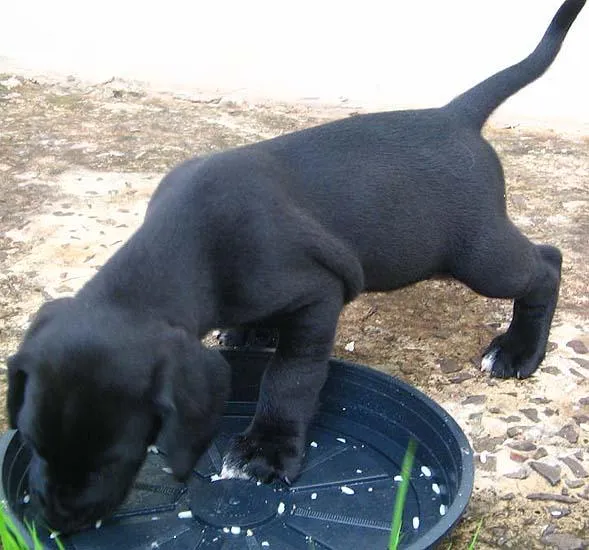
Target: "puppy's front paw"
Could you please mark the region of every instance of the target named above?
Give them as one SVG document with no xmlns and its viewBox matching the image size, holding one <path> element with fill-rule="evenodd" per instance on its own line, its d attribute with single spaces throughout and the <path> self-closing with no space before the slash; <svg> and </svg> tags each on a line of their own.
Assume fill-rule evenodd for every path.
<svg viewBox="0 0 589 550">
<path fill-rule="evenodd" d="M 531 376 L 537 369 L 543 358 L 544 354 L 533 354 L 529 357 L 526 357 L 522 346 L 505 334 L 495 338 L 485 352 L 481 362 L 481 370 L 490 374 L 490 376 L 500 378 L 518 378 L 522 379 Z"/>
<path fill-rule="evenodd" d="M 224 459 L 221 478 L 235 478 L 256 479 L 263 482 L 269 482 L 277 478 L 289 484 L 296 478 L 300 470 L 303 458 L 303 444 L 295 437 L 281 437 L 280 440 L 253 434 L 242 434 L 234 438 Z"/>
</svg>

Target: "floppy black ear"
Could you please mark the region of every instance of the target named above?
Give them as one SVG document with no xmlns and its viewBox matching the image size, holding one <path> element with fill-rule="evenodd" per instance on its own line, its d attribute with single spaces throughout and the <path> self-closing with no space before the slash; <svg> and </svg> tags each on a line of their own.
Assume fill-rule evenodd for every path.
<svg viewBox="0 0 589 550">
<path fill-rule="evenodd" d="M 17 425 L 18 415 L 22 407 L 24 400 L 24 395 L 27 379 L 27 375 L 24 369 L 24 361 L 22 355 L 16 355 L 8 358 L 7 364 L 8 368 L 8 383 L 7 406 L 9 424 L 12 429 L 16 429 Z"/>
<path fill-rule="evenodd" d="M 178 330 L 166 343 L 165 360 L 157 367 L 156 380 L 156 402 L 162 422 L 158 442 L 167 456 L 168 462 L 175 476 L 181 480 L 186 479 L 200 457 L 208 447 L 218 427 L 230 389 L 230 367 L 218 351 L 206 349 L 199 341 Z"/>
</svg>

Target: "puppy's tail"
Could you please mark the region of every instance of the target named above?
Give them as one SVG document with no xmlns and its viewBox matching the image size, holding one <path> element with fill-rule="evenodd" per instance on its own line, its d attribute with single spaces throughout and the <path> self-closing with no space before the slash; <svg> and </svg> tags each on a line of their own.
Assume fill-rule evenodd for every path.
<svg viewBox="0 0 589 550">
<path fill-rule="evenodd" d="M 445 107 L 469 118 L 471 124 L 481 128 L 492 113 L 497 107 L 512 95 L 541 76 L 549 67 L 555 59 L 566 36 L 572 24 L 585 4 L 586 0 L 566 0 L 557 12 L 540 42 L 536 48 L 530 55 L 520 62 L 495 74 L 454 99 Z"/>
</svg>

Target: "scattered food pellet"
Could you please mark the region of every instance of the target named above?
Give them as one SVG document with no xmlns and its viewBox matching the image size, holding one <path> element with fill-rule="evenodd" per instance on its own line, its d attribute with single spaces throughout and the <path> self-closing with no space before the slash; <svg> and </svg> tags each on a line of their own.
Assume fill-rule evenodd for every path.
<svg viewBox="0 0 589 550">
<path fill-rule="evenodd" d="M 223 479 L 219 474 L 214 474 L 210 476 L 210 480 L 211 482 L 215 482 L 220 480 Z"/>
<path fill-rule="evenodd" d="M 341 437 L 339 437 L 335 439 L 340 442 L 345 444 L 346 443 L 346 439 Z"/>
<path fill-rule="evenodd" d="M 60 536 L 60 532 L 56 531 L 52 531 L 50 535 L 50 539 L 54 540 Z"/>
<path fill-rule="evenodd" d="M 173 473 L 171 468 L 169 467 L 164 467 L 163 466 L 162 471 L 168 474 L 172 474 Z"/>
<path fill-rule="evenodd" d="M 345 486 L 341 486 L 343 487 L 340 487 L 341 492 L 348 495 L 352 495 L 355 493 L 353 489 L 349 487 Z"/>
<path fill-rule="evenodd" d="M 265 547 L 269 547 L 269 542 L 267 541 L 262 541 L 261 544 L 261 546 Z"/>
<path fill-rule="evenodd" d="M 30 502 L 31 498 L 29 494 L 25 494 L 23 498 L 23 504 L 28 504 Z"/>
<path fill-rule="evenodd" d="M 415 516 L 412 520 L 413 527 L 416 531 L 418 529 L 420 524 L 420 520 L 419 517 Z"/>
<path fill-rule="evenodd" d="M 285 511 L 285 504 L 282 502 L 280 502 L 277 509 L 278 513 L 279 514 L 283 514 Z"/>
<path fill-rule="evenodd" d="M 317 493 L 315 492 L 311 494 L 311 498 L 312 500 L 316 500 L 317 498 Z"/>
<path fill-rule="evenodd" d="M 315 448 L 319 447 L 318 446 L 317 442 L 313 441 L 310 444 L 311 447 Z"/>
<path fill-rule="evenodd" d="M 371 487 L 369 487 L 368 490 L 368 492 L 373 492 L 373 488 Z"/>
<path fill-rule="evenodd" d="M 157 446 L 153 445 L 149 445 L 146 452 L 154 454 L 159 454 L 159 450 L 158 450 Z"/>
<path fill-rule="evenodd" d="M 257 486 L 261 486 L 262 482 L 259 480 L 257 480 L 256 483 Z"/>
<path fill-rule="evenodd" d="M 362 474 L 364 472 L 360 469 L 356 469 L 356 473 L 358 474 Z"/>
<path fill-rule="evenodd" d="M 443 504 L 441 504 L 439 510 L 440 515 L 443 516 L 445 515 L 447 510 L 445 505 Z"/>
<path fill-rule="evenodd" d="M 397 475 L 393 478 L 395 482 L 402 482 L 403 480 L 403 479 L 401 475 Z"/>
<path fill-rule="evenodd" d="M 560 510 L 558 510 L 554 509 L 556 510 L 551 510 L 551 515 L 555 517 L 560 517 L 562 515 L 562 511 Z"/>
<path fill-rule="evenodd" d="M 159 543 L 157 541 L 153 541 L 155 542 L 152 542 L 150 548 L 153 550 L 158 549 L 159 547 Z"/>
<path fill-rule="evenodd" d="M 355 349 L 355 343 L 353 340 L 345 345 L 345 350 L 349 352 L 353 352 Z"/>
<path fill-rule="evenodd" d="M 429 467 L 425 466 L 422 466 L 421 468 L 421 472 L 422 472 L 424 476 L 429 477 L 427 478 L 431 477 L 432 473 Z"/>
<path fill-rule="evenodd" d="M 230 530 L 232 534 L 237 535 L 239 535 L 241 532 L 241 528 L 238 526 L 232 526 Z"/>
<path fill-rule="evenodd" d="M 346 411 L 346 407 L 342 407 L 342 411 L 346 412 L 344 411 Z"/>
<path fill-rule="evenodd" d="M 439 485 L 437 483 L 433 483 L 432 486 L 432 488 L 433 492 L 439 495 L 441 493 Z"/>
<path fill-rule="evenodd" d="M 483 464 L 485 464 L 487 461 L 487 451 L 482 451 L 479 457 L 480 462 Z"/>
<path fill-rule="evenodd" d="M 95 522 L 95 527 L 96 529 L 100 529 L 102 525 L 102 520 L 100 519 Z"/>
<path fill-rule="evenodd" d="M 178 513 L 178 518 L 181 519 L 189 519 L 193 517 L 192 511 L 188 510 L 189 511 L 182 511 Z"/>
<path fill-rule="evenodd" d="M 251 529 L 247 529 L 246 534 L 249 537 L 253 536 L 253 531 Z"/>
</svg>

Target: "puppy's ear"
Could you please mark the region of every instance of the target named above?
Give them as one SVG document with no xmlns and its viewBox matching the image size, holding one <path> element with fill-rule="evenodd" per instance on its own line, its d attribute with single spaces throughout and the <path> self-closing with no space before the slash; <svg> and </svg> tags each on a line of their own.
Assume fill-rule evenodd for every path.
<svg viewBox="0 0 589 550">
<path fill-rule="evenodd" d="M 209 445 L 218 427 L 230 389 L 230 367 L 218 351 L 206 349 L 198 340 L 192 339 L 182 331 L 174 330 L 172 335 L 166 340 L 165 358 L 156 368 L 155 378 L 156 394 L 155 400 L 157 409 L 161 419 L 161 428 L 158 441 L 167 456 L 170 467 L 178 479 L 186 480 L 199 458 Z"/>
<path fill-rule="evenodd" d="M 24 369 L 25 361 L 22 355 L 17 354 L 8 358 L 7 364 L 8 368 L 8 383 L 7 406 L 9 424 L 12 429 L 16 429 L 17 425 L 18 415 L 22 407 L 24 400 L 24 395 L 27 378 L 27 374 Z"/>
</svg>

